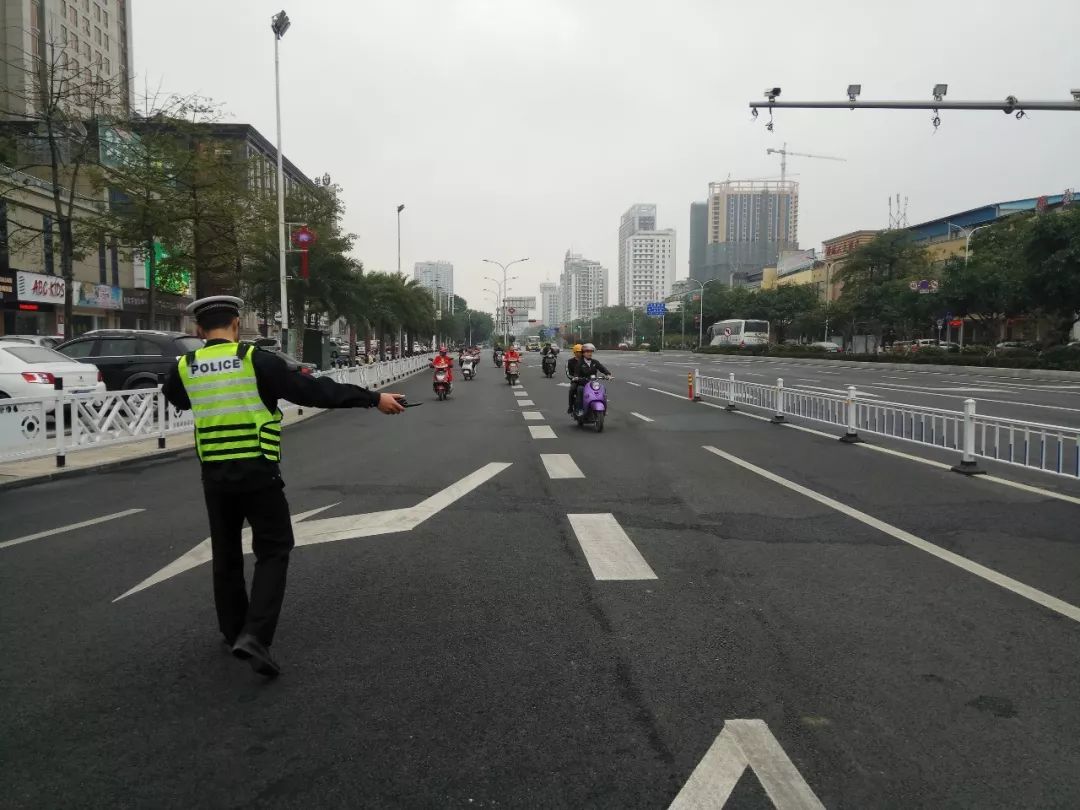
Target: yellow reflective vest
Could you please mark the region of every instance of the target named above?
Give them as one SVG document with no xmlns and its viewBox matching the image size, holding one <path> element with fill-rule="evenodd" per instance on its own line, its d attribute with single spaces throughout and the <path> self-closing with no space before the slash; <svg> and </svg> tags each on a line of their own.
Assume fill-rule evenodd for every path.
<svg viewBox="0 0 1080 810">
<path fill-rule="evenodd" d="M 269 411 L 259 395 L 252 355 L 255 350 L 249 343 L 222 343 L 196 350 L 178 358 L 179 374 L 190 400 L 194 417 L 196 448 L 200 462 L 214 462 L 261 457 L 273 462 L 280 462 L 281 411 Z"/>
</svg>

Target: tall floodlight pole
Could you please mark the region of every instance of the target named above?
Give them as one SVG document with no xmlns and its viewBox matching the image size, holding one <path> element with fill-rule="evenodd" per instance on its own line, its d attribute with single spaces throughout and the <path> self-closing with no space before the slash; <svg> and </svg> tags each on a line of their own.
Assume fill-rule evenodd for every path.
<svg viewBox="0 0 1080 810">
<path fill-rule="evenodd" d="M 503 284 L 502 289 L 505 290 L 507 281 L 507 271 L 509 267 L 517 263 L 528 261 L 528 257 L 520 259 L 504 264 L 490 259 L 483 259 L 484 262 L 494 264 L 500 267 L 503 273 Z M 509 324 L 504 317 L 504 344 L 508 339 Z M 504 308 L 505 310 L 505 299 L 504 301 Z"/>
<path fill-rule="evenodd" d="M 401 273 L 401 213 L 405 208 L 405 204 L 399 204 L 396 209 L 397 213 L 397 271 L 400 276 Z"/>
<path fill-rule="evenodd" d="M 275 36 L 274 49 L 276 114 L 276 149 L 279 267 L 279 276 L 281 307 L 281 337 L 282 349 L 288 353 L 289 321 L 287 285 L 284 178 L 282 144 L 279 44 L 291 24 L 288 16 L 283 9 L 272 18 L 272 30 Z"/>
</svg>

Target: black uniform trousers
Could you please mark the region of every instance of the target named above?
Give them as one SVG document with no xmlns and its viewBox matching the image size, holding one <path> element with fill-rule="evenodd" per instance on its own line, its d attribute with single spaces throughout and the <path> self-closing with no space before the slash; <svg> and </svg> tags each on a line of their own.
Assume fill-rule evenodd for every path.
<svg viewBox="0 0 1080 810">
<path fill-rule="evenodd" d="M 290 552 L 294 546 L 291 517 L 284 491 L 284 483 L 278 479 L 269 486 L 249 491 L 230 491 L 204 483 L 204 491 L 209 518 L 213 559 L 214 596 L 220 631 L 230 640 L 243 632 L 250 633 L 268 647 L 272 642 L 283 603 Z M 252 529 L 255 562 L 249 599 L 245 584 L 242 539 L 242 529 L 245 518 Z"/>
</svg>

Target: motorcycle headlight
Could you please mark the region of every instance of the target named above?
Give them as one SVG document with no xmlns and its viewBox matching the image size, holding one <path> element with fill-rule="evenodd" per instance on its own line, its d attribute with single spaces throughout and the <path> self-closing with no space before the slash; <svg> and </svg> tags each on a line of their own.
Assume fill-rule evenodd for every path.
<svg viewBox="0 0 1080 810">
<path fill-rule="evenodd" d="M 590 384 L 591 388 L 595 391 L 599 391 L 601 388 L 600 382 L 596 381 L 592 381 Z"/>
</svg>

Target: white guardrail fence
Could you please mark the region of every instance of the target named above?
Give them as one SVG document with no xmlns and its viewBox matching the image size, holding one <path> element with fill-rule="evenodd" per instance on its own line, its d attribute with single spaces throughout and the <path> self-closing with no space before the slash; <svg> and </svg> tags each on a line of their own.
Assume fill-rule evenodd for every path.
<svg viewBox="0 0 1080 810">
<path fill-rule="evenodd" d="M 43 397 L 0 399 L 0 463 L 55 455 L 57 467 L 64 467 L 67 453 L 156 438 L 159 448 L 165 448 L 167 435 L 193 431 L 193 418 L 190 411 L 181 411 L 171 406 L 158 388 L 108 392 L 102 395 L 69 393 L 62 389 L 62 380 L 58 380 L 56 387 Z M 369 388 L 379 388 L 428 368 L 432 356 L 426 355 L 316 372 L 316 376 L 328 376 L 337 381 Z M 285 414 L 299 407 L 282 400 L 280 407 Z"/>
<path fill-rule="evenodd" d="M 696 369 L 689 379 L 691 398 L 719 400 L 727 404 L 729 411 L 744 406 L 763 409 L 772 414 L 774 422 L 782 422 L 789 417 L 829 424 L 843 429 L 842 442 L 858 442 L 860 432 L 958 452 L 962 456 L 953 470 L 971 474 L 983 472 L 977 465 L 980 458 L 1073 478 L 1080 478 L 1080 429 L 978 414 L 976 399 L 965 399 L 963 411 L 953 411 L 859 397 L 856 387 L 848 385 L 846 395 L 813 392 L 785 387 L 781 378 L 773 386 L 737 380 L 733 372 L 727 378 L 702 376 Z"/>
</svg>

